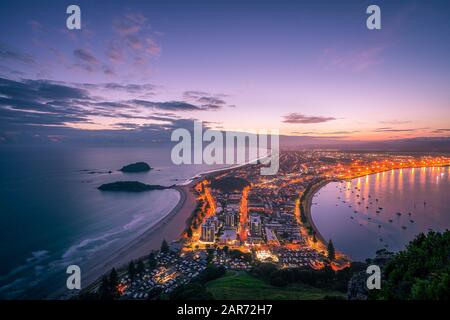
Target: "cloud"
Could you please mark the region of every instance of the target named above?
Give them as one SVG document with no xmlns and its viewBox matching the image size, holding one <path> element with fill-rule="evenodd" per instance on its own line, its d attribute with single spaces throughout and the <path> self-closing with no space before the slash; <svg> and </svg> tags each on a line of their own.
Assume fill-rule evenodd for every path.
<svg viewBox="0 0 450 320">
<path fill-rule="evenodd" d="M 203 109 L 208 109 L 210 110 L 215 109 L 219 109 L 227 105 L 226 100 L 222 99 L 228 96 L 224 94 L 211 94 L 206 92 L 200 91 L 185 91 L 183 95 L 184 99 L 200 104 Z M 235 107 L 230 105 L 229 105 L 229 107 Z"/>
<path fill-rule="evenodd" d="M 88 50 L 82 49 L 75 49 L 73 53 L 75 54 L 73 55 L 82 61 L 89 64 L 97 64 L 99 63 L 98 59 L 94 57 L 92 53 L 91 54 Z"/>
<path fill-rule="evenodd" d="M 356 51 L 348 52 L 334 48 L 326 48 L 323 52 L 321 58 L 321 62 L 326 65 L 358 72 L 363 71 L 371 67 L 382 63 L 382 54 L 384 51 L 384 47 L 379 46 L 377 47 L 368 48 Z"/>
<path fill-rule="evenodd" d="M 346 135 L 361 132 L 357 130 L 352 130 L 354 131 L 336 131 L 326 132 L 308 131 L 304 132 L 306 131 L 301 132 L 297 131 L 293 131 L 291 132 L 292 134 L 307 135 L 330 135 L 328 136 L 337 135 Z"/>
<path fill-rule="evenodd" d="M 428 128 L 423 128 L 405 129 L 395 129 L 391 127 L 381 127 L 383 128 L 378 128 L 373 131 L 378 132 L 415 132 L 421 130 L 427 129 Z"/>
<path fill-rule="evenodd" d="M 296 113 L 291 113 L 289 114 L 284 116 L 283 118 L 284 118 L 283 122 L 285 123 L 298 124 L 309 124 L 322 123 L 334 120 L 336 120 L 337 119 L 333 117 L 315 116 L 306 116 L 302 114 Z"/>
<path fill-rule="evenodd" d="M 450 133 L 450 128 L 439 128 L 441 129 L 436 129 L 431 132 L 433 133 Z"/>
<path fill-rule="evenodd" d="M 96 118 L 110 118 L 114 121 L 107 121 L 108 126 L 112 129 L 125 127 L 124 123 L 131 123 L 139 122 L 141 125 L 126 125 L 127 129 L 136 128 L 142 128 L 142 120 L 151 122 L 153 121 L 164 122 L 166 129 L 168 124 L 179 123 L 183 120 L 175 113 L 186 111 L 201 111 L 216 110 L 215 107 L 189 103 L 185 101 L 153 101 L 140 99 L 118 100 L 107 100 L 95 93 L 105 90 L 122 91 L 135 96 L 142 95 L 143 91 L 152 90 L 155 85 L 147 84 L 124 84 L 116 83 L 94 84 L 74 84 L 45 80 L 25 80 L 17 81 L 0 78 L 0 127 L 3 132 L 13 128 L 20 131 L 28 126 L 34 126 L 80 127 L 85 124 L 94 125 L 102 125 L 102 121 Z M 116 118 L 118 123 L 113 123 Z"/>
<path fill-rule="evenodd" d="M 385 124 L 397 125 L 404 124 L 408 124 L 413 122 L 411 121 L 403 120 L 405 121 L 395 119 L 394 120 L 388 121 L 381 121 L 378 123 Z"/>
<path fill-rule="evenodd" d="M 115 38 L 109 42 L 107 53 L 107 55 L 113 63 L 122 63 L 128 60 L 132 60 L 136 64 L 146 66 L 150 57 L 159 55 L 161 52 L 161 48 L 155 39 L 157 35 L 152 30 L 147 18 L 140 13 L 127 13 L 119 19 L 114 20 L 113 25 L 113 29 L 115 33 Z"/>
<path fill-rule="evenodd" d="M 34 64 L 35 62 L 31 55 L 22 53 L 14 50 L 8 47 L 3 43 L 0 42 L 0 59 L 10 60 L 14 60 L 25 64 Z"/>
<path fill-rule="evenodd" d="M 170 111 L 197 111 L 214 110 L 217 108 L 214 106 L 199 106 L 189 103 L 182 101 L 155 102 L 151 101 L 135 99 L 128 102 L 136 105 L 145 107 L 155 109 Z"/>
</svg>

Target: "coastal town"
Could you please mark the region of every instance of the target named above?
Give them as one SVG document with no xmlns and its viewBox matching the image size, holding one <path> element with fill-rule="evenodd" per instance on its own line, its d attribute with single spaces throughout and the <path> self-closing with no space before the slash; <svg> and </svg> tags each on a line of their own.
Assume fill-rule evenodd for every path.
<svg viewBox="0 0 450 320">
<path fill-rule="evenodd" d="M 145 258 L 135 262 L 120 270 L 114 284 L 118 290 L 120 299 L 150 299 L 163 294 L 169 294 L 179 287 L 197 278 L 210 267 L 219 267 L 228 270 L 249 271 L 262 263 L 271 263 L 281 269 L 298 268 L 319 270 L 327 266 L 335 271 L 344 269 L 350 265 L 350 259 L 333 246 L 332 239 L 324 239 L 311 218 L 311 206 L 314 195 L 322 186 L 331 181 L 348 181 L 354 178 L 397 169 L 450 166 L 450 157 L 381 153 L 359 153 L 328 151 L 285 151 L 280 154 L 280 170 L 276 176 L 263 176 L 259 174 L 262 164 L 256 162 L 243 166 L 204 175 L 193 181 L 189 187 L 196 197 L 196 207 L 186 223 L 186 228 L 179 239 L 168 243 L 164 241 L 159 251 L 151 252 L 150 259 Z M 90 290 L 99 290 L 103 284 L 98 282 Z"/>
</svg>

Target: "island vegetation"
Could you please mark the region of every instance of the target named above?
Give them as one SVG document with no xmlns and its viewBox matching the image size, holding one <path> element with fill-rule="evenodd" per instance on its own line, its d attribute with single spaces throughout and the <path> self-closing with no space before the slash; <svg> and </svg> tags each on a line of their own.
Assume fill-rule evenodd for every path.
<svg viewBox="0 0 450 320">
<path fill-rule="evenodd" d="M 158 185 L 151 185 L 145 184 L 141 182 L 135 181 L 116 181 L 118 182 L 107 183 L 102 185 L 98 187 L 99 190 L 104 191 L 109 191 L 120 192 L 118 191 L 127 192 L 141 192 L 155 190 L 163 190 L 169 188 L 164 186 Z"/>
<path fill-rule="evenodd" d="M 121 171 L 127 173 L 132 173 L 147 172 L 153 169 L 153 168 L 148 165 L 147 163 L 143 162 L 136 162 L 122 167 L 119 171 Z"/>
</svg>

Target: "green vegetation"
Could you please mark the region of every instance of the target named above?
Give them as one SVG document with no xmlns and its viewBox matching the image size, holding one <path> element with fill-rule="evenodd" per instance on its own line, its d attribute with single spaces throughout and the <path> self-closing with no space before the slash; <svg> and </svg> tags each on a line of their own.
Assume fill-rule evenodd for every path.
<svg viewBox="0 0 450 320">
<path fill-rule="evenodd" d="M 119 294 L 117 290 L 118 280 L 118 276 L 117 271 L 113 268 L 111 272 L 110 273 L 109 277 L 105 275 L 102 279 L 102 281 L 99 288 L 99 292 L 98 295 L 90 295 L 79 297 L 82 299 L 93 299 L 110 300 L 118 298 Z"/>
<path fill-rule="evenodd" d="M 169 246 L 166 240 L 164 238 L 163 241 L 162 240 L 160 251 L 163 253 L 167 253 L 169 250 Z"/>
<path fill-rule="evenodd" d="M 149 254 L 148 261 L 148 266 L 150 270 L 151 270 L 155 269 L 157 265 L 156 256 L 154 252 L 153 251 Z"/>
<path fill-rule="evenodd" d="M 226 269 L 222 266 L 218 267 L 216 266 L 210 265 L 196 278 L 188 284 L 181 286 L 177 288 L 167 297 L 171 300 L 209 300 L 213 299 L 213 295 L 207 290 L 206 284 L 210 281 L 217 279 L 225 275 Z"/>
<path fill-rule="evenodd" d="M 345 298 L 345 295 L 341 292 L 316 288 L 302 284 L 295 284 L 280 288 L 267 283 L 246 272 L 240 271 L 228 271 L 224 277 L 208 282 L 206 286 L 208 292 L 211 293 L 214 299 L 231 299 L 235 300 L 248 299 L 255 300 L 260 299 L 264 300 L 268 299 L 272 300 L 310 300 L 323 299 L 332 297 L 339 298 Z"/>
<path fill-rule="evenodd" d="M 349 267 L 335 272 L 329 266 L 319 270 L 315 270 L 311 268 L 298 268 L 278 269 L 277 266 L 271 263 L 263 263 L 255 267 L 252 272 L 253 275 L 276 287 L 286 287 L 295 284 L 304 285 L 327 290 L 347 292 L 348 283 L 354 272 L 360 271 L 364 268 L 364 264 L 355 262 Z"/>
<path fill-rule="evenodd" d="M 450 230 L 440 233 L 431 231 L 426 235 L 422 233 L 407 246 L 406 250 L 398 253 L 386 264 L 383 273 L 385 277 L 380 291 L 376 290 L 371 291 L 369 297 L 373 299 L 396 299 L 407 300 L 412 299 L 429 300 L 448 300 L 450 296 Z"/>
<path fill-rule="evenodd" d="M 219 190 L 223 192 L 226 192 L 241 191 L 246 187 L 250 185 L 250 182 L 245 179 L 237 177 L 224 177 L 226 178 L 218 179 L 213 179 L 211 182 L 211 188 Z"/>
<path fill-rule="evenodd" d="M 141 192 L 153 190 L 161 190 L 169 188 L 167 187 L 166 187 L 158 185 L 149 185 L 136 181 L 117 181 L 119 182 L 108 183 L 101 185 L 101 186 L 97 188 L 102 191 L 114 191 L 137 192 Z"/>
<path fill-rule="evenodd" d="M 128 173 L 132 173 L 145 172 L 149 171 L 152 169 L 147 163 L 143 162 L 135 162 L 137 163 L 130 164 L 125 166 L 120 169 L 120 171 Z"/>
</svg>

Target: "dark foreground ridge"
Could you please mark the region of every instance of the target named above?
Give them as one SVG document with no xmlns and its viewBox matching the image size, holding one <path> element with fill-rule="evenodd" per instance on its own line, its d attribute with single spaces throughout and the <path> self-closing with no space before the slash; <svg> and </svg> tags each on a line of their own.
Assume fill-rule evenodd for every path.
<svg viewBox="0 0 450 320">
<path fill-rule="evenodd" d="M 119 170 L 123 172 L 129 173 L 146 172 L 152 170 L 152 166 L 151 168 L 147 163 L 143 162 L 138 162 L 124 166 Z"/>
<path fill-rule="evenodd" d="M 136 181 L 116 181 L 118 182 L 108 183 L 104 184 L 98 187 L 99 190 L 104 191 L 114 191 L 137 192 L 141 192 L 155 190 L 162 190 L 170 188 L 171 187 L 167 187 L 159 185 L 150 185 L 146 184 Z"/>
</svg>

